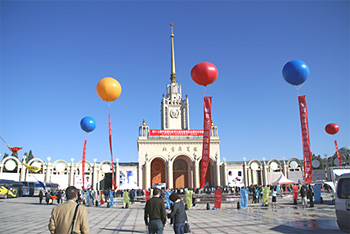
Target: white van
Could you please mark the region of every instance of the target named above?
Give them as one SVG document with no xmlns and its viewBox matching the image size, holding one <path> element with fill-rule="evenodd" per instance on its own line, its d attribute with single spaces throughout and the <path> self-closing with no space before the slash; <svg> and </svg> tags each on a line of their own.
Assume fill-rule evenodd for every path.
<svg viewBox="0 0 350 234">
<path fill-rule="evenodd" d="M 336 190 L 335 204 L 337 220 L 338 225 L 341 230 L 347 233 L 350 233 L 350 173 L 345 173 L 347 174 L 342 174 L 338 179 Z"/>
</svg>

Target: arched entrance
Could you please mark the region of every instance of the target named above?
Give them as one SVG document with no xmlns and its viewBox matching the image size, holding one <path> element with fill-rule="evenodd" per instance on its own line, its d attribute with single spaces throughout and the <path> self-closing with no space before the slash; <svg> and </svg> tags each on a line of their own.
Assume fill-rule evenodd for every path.
<svg viewBox="0 0 350 234">
<path fill-rule="evenodd" d="M 155 183 L 166 183 L 165 180 L 165 163 L 161 158 L 157 158 L 153 160 L 151 164 L 151 186 Z"/>
<path fill-rule="evenodd" d="M 188 188 L 188 165 L 186 161 L 182 158 L 177 158 L 179 159 L 176 159 L 173 165 L 173 182 L 174 188 Z"/>
<path fill-rule="evenodd" d="M 215 186 L 214 185 L 214 184 L 212 180 L 212 166 L 213 164 L 211 159 L 210 158 L 209 163 L 207 169 L 205 180 L 206 184 L 208 181 L 209 187 Z M 199 165 L 200 169 L 199 173 L 201 173 L 197 176 L 199 176 L 199 183 L 201 179 L 202 164 L 202 160 L 200 160 Z"/>
</svg>

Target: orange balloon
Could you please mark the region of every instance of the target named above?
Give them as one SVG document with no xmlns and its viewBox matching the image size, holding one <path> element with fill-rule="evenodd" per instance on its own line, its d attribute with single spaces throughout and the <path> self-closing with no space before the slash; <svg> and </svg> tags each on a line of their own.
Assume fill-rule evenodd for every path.
<svg viewBox="0 0 350 234">
<path fill-rule="evenodd" d="M 105 77 L 98 82 L 96 89 L 98 95 L 102 100 L 110 102 L 115 100 L 120 96 L 121 92 L 121 86 L 119 82 L 113 78 L 111 77 Z"/>
</svg>

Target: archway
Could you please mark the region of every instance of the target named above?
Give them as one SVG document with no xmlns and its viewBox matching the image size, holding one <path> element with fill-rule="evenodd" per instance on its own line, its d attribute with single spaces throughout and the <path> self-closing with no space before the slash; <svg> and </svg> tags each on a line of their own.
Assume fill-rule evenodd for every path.
<svg viewBox="0 0 350 234">
<path fill-rule="evenodd" d="M 173 166 L 173 182 L 174 188 L 188 188 L 188 165 L 186 161 L 182 158 L 179 158 L 175 160 Z"/>
<path fill-rule="evenodd" d="M 157 158 L 153 160 L 151 164 L 151 185 L 152 187 L 154 183 L 166 183 L 165 180 L 165 163 L 161 158 Z"/>
</svg>

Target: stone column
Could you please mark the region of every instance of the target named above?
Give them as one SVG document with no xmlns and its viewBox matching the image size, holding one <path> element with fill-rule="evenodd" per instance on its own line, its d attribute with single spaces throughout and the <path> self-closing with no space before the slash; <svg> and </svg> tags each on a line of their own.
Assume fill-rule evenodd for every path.
<svg viewBox="0 0 350 234">
<path fill-rule="evenodd" d="M 216 168 L 215 172 L 216 170 L 216 186 L 220 186 L 220 160 L 218 155 L 216 152 L 216 159 L 215 164 Z"/>
<path fill-rule="evenodd" d="M 244 186 L 246 187 L 248 183 L 247 172 L 247 167 L 245 159 L 245 157 L 242 159 L 244 159 L 242 167 L 243 167 L 243 172 Z"/>
<path fill-rule="evenodd" d="M 144 179 L 145 189 L 151 188 L 150 187 L 150 163 L 148 159 L 148 157 L 147 157 L 145 162 L 144 171 L 145 178 Z"/>
<path fill-rule="evenodd" d="M 45 182 L 51 182 L 49 180 L 49 176 L 51 172 L 50 171 L 51 166 L 50 168 L 50 162 L 51 158 L 49 157 L 47 158 L 46 171 L 45 178 Z"/>
<path fill-rule="evenodd" d="M 97 176 L 96 164 L 97 160 L 98 159 L 94 158 L 93 171 L 92 181 L 93 181 L 92 185 L 92 189 L 95 190 L 96 190 Z"/>
<path fill-rule="evenodd" d="M 254 173 L 256 173 L 256 170 L 252 170 L 250 167 L 249 171 L 250 171 L 249 175 L 250 173 L 250 181 L 249 179 L 250 184 L 247 185 L 249 186 L 251 184 L 253 184 L 254 186 L 255 182 Z"/>
<path fill-rule="evenodd" d="M 326 180 L 329 181 L 329 180 L 328 177 L 329 179 L 328 170 L 328 159 L 326 153 L 325 156 L 324 162 L 325 170 Z"/>
<path fill-rule="evenodd" d="M 20 179 L 20 181 L 25 181 L 26 169 L 26 167 L 22 164 L 25 163 L 26 156 L 23 156 L 21 168 Z"/>
<path fill-rule="evenodd" d="M 286 178 L 288 178 L 288 172 L 285 161 L 285 157 L 283 155 L 282 160 L 282 165 L 283 173 Z"/>
<path fill-rule="evenodd" d="M 227 175 L 227 164 L 225 160 L 223 163 L 223 168 L 222 166 L 223 170 L 223 182 L 222 186 L 228 186 Z"/>
<path fill-rule="evenodd" d="M 116 182 L 115 182 L 119 189 L 120 183 L 120 170 L 119 163 L 119 159 L 116 159 L 116 169 L 115 174 Z"/>
<path fill-rule="evenodd" d="M 168 165 L 168 183 L 167 187 L 169 188 L 173 188 L 173 162 L 170 156 L 170 152 L 168 155 L 167 167 Z"/>
<path fill-rule="evenodd" d="M 265 162 L 265 158 L 263 158 L 262 169 L 263 169 L 262 172 L 263 179 L 262 183 L 264 187 L 265 186 L 268 184 L 267 179 L 267 167 Z"/>
<path fill-rule="evenodd" d="M 74 163 L 74 158 L 71 158 L 70 174 L 69 186 L 73 186 L 74 184 L 74 168 L 73 161 Z"/>
<path fill-rule="evenodd" d="M 200 186 L 200 173 L 199 169 L 200 171 L 199 164 L 199 159 L 195 153 L 194 156 L 194 186 L 195 188 L 199 188 Z"/>
</svg>

